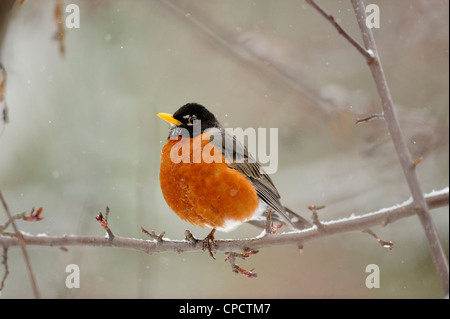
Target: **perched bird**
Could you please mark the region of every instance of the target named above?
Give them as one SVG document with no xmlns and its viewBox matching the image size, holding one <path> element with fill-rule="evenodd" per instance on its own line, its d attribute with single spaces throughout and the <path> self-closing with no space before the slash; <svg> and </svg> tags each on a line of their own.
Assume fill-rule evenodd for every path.
<svg viewBox="0 0 450 319">
<path fill-rule="evenodd" d="M 194 103 L 188 103 L 177 110 L 174 114 L 162 113 L 156 114 L 161 118 L 170 123 L 170 130 L 168 139 L 162 149 L 160 171 L 160 184 L 163 195 L 167 203 L 180 218 L 193 224 L 205 228 L 212 228 L 211 232 L 205 239 L 207 248 L 211 251 L 210 244 L 214 242 L 214 231 L 218 230 L 227 231 L 244 222 L 248 222 L 257 226 L 264 228 L 267 216 L 263 213 L 270 211 L 272 220 L 280 222 L 288 226 L 292 229 L 302 229 L 312 226 L 309 222 L 281 204 L 279 193 L 270 177 L 248 152 L 246 147 L 226 131 L 213 114 L 200 104 Z"/>
</svg>

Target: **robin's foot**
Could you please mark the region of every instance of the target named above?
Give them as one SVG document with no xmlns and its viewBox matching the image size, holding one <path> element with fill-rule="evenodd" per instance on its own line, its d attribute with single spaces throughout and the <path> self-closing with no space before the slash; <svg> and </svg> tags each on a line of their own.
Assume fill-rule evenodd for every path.
<svg viewBox="0 0 450 319">
<path fill-rule="evenodd" d="M 212 248 L 216 248 L 217 246 L 215 242 L 214 234 L 216 230 L 215 227 L 205 238 L 203 241 L 203 250 L 208 249 L 210 255 L 214 260 L 215 258 L 213 254 L 212 249 Z"/>
</svg>

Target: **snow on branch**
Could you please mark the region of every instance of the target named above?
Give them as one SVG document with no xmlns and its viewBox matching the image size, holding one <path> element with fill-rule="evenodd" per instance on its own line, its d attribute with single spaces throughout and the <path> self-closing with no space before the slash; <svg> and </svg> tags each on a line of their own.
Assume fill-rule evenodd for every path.
<svg viewBox="0 0 450 319">
<path fill-rule="evenodd" d="M 316 226 L 300 231 L 275 234 L 264 233 L 254 238 L 240 239 L 224 239 L 216 241 L 216 252 L 246 251 L 275 246 L 304 244 L 309 241 L 343 233 L 357 231 L 364 231 L 375 226 L 385 226 L 402 218 L 416 215 L 416 208 L 411 199 L 401 204 L 360 215 L 329 221 L 321 221 L 322 226 L 320 230 Z M 161 237 L 154 239 L 140 239 L 115 236 L 112 240 L 108 237 L 98 236 L 84 236 L 66 235 L 58 236 L 36 235 L 22 233 L 22 237 L 27 247 L 36 246 L 61 247 L 78 246 L 107 247 L 123 248 L 137 250 L 150 254 L 162 252 L 174 252 L 178 253 L 191 252 L 199 252 L 203 250 L 202 241 L 184 240 L 172 240 Z M 425 195 L 428 205 L 432 209 L 449 205 L 449 191 L 448 187 Z M 0 245 L 7 248 L 20 245 L 16 233 L 2 233 L 0 237 Z"/>
</svg>

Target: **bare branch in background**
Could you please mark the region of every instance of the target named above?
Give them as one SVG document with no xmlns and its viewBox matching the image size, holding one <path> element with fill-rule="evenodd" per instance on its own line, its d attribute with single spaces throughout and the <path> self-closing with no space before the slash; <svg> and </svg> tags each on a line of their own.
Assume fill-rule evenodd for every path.
<svg viewBox="0 0 450 319">
<path fill-rule="evenodd" d="M 306 2 L 316 9 L 321 15 L 327 19 L 348 42 L 355 47 L 357 51 L 363 55 L 366 59 L 367 63 L 370 64 L 376 61 L 376 57 L 369 51 L 365 49 L 352 37 L 336 22 L 333 15 L 331 14 L 326 13 L 321 7 L 316 4 L 314 0 L 306 0 Z"/>
<path fill-rule="evenodd" d="M 62 0 L 57 0 L 55 4 L 54 11 L 54 17 L 55 23 L 57 27 L 57 30 L 54 35 L 54 39 L 58 42 L 60 55 L 63 57 L 65 56 L 65 41 L 66 31 L 64 25 L 64 4 Z"/>
<path fill-rule="evenodd" d="M 15 222 L 1 191 L 0 189 L 0 201 L 1 201 L 7 216 L 10 221 L 15 233 L 15 236 L 21 248 L 23 254 L 30 279 L 33 291 L 35 298 L 40 298 L 40 294 L 37 285 L 34 274 L 32 269 L 30 260 L 27 252 L 26 245 L 25 241 L 22 234 L 19 230 Z M 3 245 L 4 249 L 7 247 Z"/>
<path fill-rule="evenodd" d="M 3 65 L 0 62 L 0 116 L 3 128 L 1 131 L 0 129 L 0 134 L 3 133 L 3 130 L 5 126 L 9 121 L 9 112 L 5 96 L 6 85 L 7 73 Z"/>
<path fill-rule="evenodd" d="M 399 124 L 395 107 L 378 53 L 372 31 L 366 24 L 366 13 L 364 4 L 362 0 L 352 0 L 352 4 L 356 15 L 366 49 L 372 51 L 376 58 L 375 63 L 369 63 L 369 67 L 371 71 L 380 97 L 384 115 L 390 134 L 400 161 L 407 182 L 415 204 L 419 208 L 417 213 L 421 222 L 427 238 L 433 261 L 442 283 L 445 293 L 448 294 L 449 290 L 449 267 L 447 259 L 431 217 L 429 211 L 427 203 L 424 197 L 421 185 L 416 173 L 415 167 Z"/>
<path fill-rule="evenodd" d="M 370 69 L 380 97 L 383 110 L 383 114 L 392 140 L 397 153 L 407 182 L 415 204 L 417 207 L 417 213 L 424 229 L 431 252 L 432 258 L 442 283 L 445 293 L 448 294 L 449 288 L 449 268 L 447 259 L 444 251 L 442 247 L 428 209 L 427 203 L 423 195 L 421 185 L 417 177 L 415 169 L 416 166 L 412 160 L 398 120 L 396 111 L 380 60 L 371 28 L 368 27 L 366 23 L 367 18 L 364 4 L 362 0 L 351 0 L 363 39 L 365 48 L 364 50 L 335 22 L 333 17 L 320 8 L 313 0 L 305 0 L 310 4 L 324 16 L 328 19 L 333 26 L 365 57 Z"/>
<path fill-rule="evenodd" d="M 7 256 L 8 249 L 7 247 L 3 247 L 2 260 L 1 264 L 3 265 L 4 269 L 4 274 L 0 283 L 0 292 L 2 291 L 5 285 L 5 282 L 9 274 L 9 269 L 8 265 Z"/>
<path fill-rule="evenodd" d="M 333 114 L 333 110 L 337 107 L 333 100 L 323 97 L 319 89 L 305 81 L 305 77 L 292 70 L 292 65 L 283 65 L 279 62 L 284 60 L 278 57 L 274 57 L 267 53 L 258 51 L 257 45 L 248 45 L 248 38 L 236 37 L 231 30 L 217 23 L 214 19 L 203 13 L 199 7 L 191 3 L 189 6 L 189 13 L 188 15 L 180 2 L 169 0 L 165 0 L 156 2 L 180 19 L 177 20 L 183 22 L 196 33 L 203 36 L 216 48 L 240 63 L 244 63 L 246 67 L 253 68 L 259 72 L 264 71 L 267 75 L 269 79 L 274 79 L 285 85 L 299 95 L 302 99 L 302 107 L 308 108 L 312 112 L 320 111 L 322 115 L 328 117 Z"/>
</svg>

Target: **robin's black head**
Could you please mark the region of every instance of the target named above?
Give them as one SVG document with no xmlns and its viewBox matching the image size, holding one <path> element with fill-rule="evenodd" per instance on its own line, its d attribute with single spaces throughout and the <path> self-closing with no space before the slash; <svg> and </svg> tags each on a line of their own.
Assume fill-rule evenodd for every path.
<svg viewBox="0 0 450 319">
<path fill-rule="evenodd" d="M 183 129 L 188 131 L 190 137 L 194 137 L 197 135 L 202 133 L 206 130 L 212 128 L 223 128 L 214 115 L 203 106 L 196 103 L 188 103 L 178 109 L 173 115 L 165 113 L 156 114 L 161 118 L 172 124 L 170 131 L 169 137 L 182 135 Z"/>
</svg>

